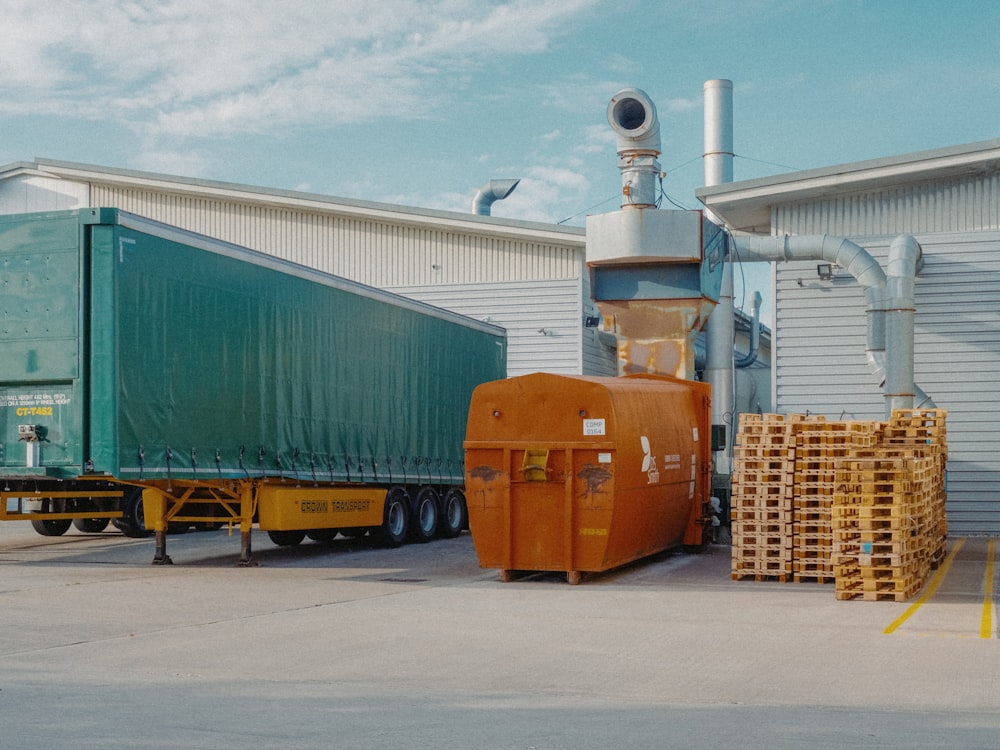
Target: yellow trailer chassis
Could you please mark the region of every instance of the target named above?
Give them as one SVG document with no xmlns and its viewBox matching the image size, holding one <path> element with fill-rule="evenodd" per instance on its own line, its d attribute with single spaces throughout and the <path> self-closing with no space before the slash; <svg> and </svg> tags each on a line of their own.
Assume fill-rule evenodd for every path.
<svg viewBox="0 0 1000 750">
<path fill-rule="evenodd" d="M 125 484 L 106 479 L 89 488 L 83 479 L 72 490 L 22 486 L 0 491 L 0 520 L 62 521 L 80 519 L 125 519 L 155 535 L 154 565 L 173 564 L 165 546 L 170 525 L 229 526 L 230 535 L 238 526 L 241 537 L 240 566 L 255 566 L 251 542 L 254 523 L 280 543 L 297 544 L 307 534 L 319 538 L 331 538 L 339 531 L 371 533 L 387 546 L 399 546 L 407 536 L 426 542 L 438 532 L 447 537 L 458 535 L 467 522 L 464 493 L 459 487 L 443 488 L 432 486 L 309 483 L 275 478 L 188 480 L 153 480 Z M 126 517 L 127 498 L 141 491 L 141 515 Z M 28 502 L 43 503 L 41 511 L 25 509 Z M 108 507 L 102 510 L 92 509 L 97 502 Z M 17 510 L 7 510 L 13 500 Z"/>
</svg>

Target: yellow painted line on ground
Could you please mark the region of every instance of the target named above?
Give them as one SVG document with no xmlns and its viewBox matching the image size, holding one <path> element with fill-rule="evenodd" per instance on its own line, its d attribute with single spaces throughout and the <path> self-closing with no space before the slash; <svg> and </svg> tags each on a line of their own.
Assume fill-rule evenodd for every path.
<svg viewBox="0 0 1000 750">
<path fill-rule="evenodd" d="M 886 634 L 892 634 L 924 604 L 934 595 L 944 578 L 953 560 L 966 541 L 964 537 L 959 539 L 934 576 L 924 592 L 903 614 L 891 623 L 882 633 Z"/>
<path fill-rule="evenodd" d="M 991 538 L 988 543 L 986 564 L 983 608 L 980 627 L 980 638 L 987 639 L 991 639 L 993 635 L 992 631 L 993 597 L 994 561 L 995 557 L 995 539 Z"/>
</svg>

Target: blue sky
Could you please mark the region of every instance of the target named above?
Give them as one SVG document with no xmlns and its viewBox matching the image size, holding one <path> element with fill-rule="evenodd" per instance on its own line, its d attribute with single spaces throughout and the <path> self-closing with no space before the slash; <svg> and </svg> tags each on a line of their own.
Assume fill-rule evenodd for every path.
<svg viewBox="0 0 1000 750">
<path fill-rule="evenodd" d="M 660 113 L 667 195 L 685 208 L 699 207 L 693 193 L 703 182 L 703 82 L 715 77 L 734 81 L 736 181 L 1000 137 L 1000 3 L 977 0 L 618 0 L 272 0 L 49 0 L 0 0 L 5 32 L 0 59 L 0 164 L 41 157 L 466 212 L 478 187 L 490 178 L 519 177 L 523 182 L 509 199 L 493 205 L 496 216 L 583 225 L 586 214 L 616 210 L 620 185 L 612 133 L 604 115 L 609 97 L 625 86 L 648 91 Z M 747 283 L 760 289 L 769 282 L 765 269 L 754 268 Z"/>
</svg>

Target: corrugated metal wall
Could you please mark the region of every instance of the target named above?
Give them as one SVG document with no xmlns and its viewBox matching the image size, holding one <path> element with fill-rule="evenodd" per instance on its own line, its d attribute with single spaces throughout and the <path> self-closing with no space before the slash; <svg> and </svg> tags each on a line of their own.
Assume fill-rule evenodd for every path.
<svg viewBox="0 0 1000 750">
<path fill-rule="evenodd" d="M 848 237 L 1000 229 L 1000 173 L 973 178 L 961 178 L 918 185 L 908 185 L 888 190 L 780 206 L 772 211 L 772 226 L 776 234 L 831 234 Z"/>
<path fill-rule="evenodd" d="M 444 230 L 385 221 L 365 220 L 333 214 L 177 194 L 94 183 L 90 201 L 95 205 L 113 206 L 172 225 L 279 256 L 307 266 L 382 288 L 408 285 L 477 283 L 486 280 L 538 280 L 579 276 L 584 237 L 575 245 L 558 246 L 495 236 Z"/>
<path fill-rule="evenodd" d="M 1000 436 L 994 423 L 1000 411 L 1000 392 L 996 378 L 1000 364 L 1000 231 L 913 232 L 924 250 L 924 267 L 916 283 L 915 363 L 917 383 L 933 397 L 938 406 L 948 410 L 949 473 L 948 478 L 948 512 L 951 529 L 958 533 L 1000 533 Z M 777 263 L 774 340 L 777 411 L 787 413 L 820 413 L 837 418 L 883 419 L 885 406 L 881 391 L 868 370 L 865 354 L 866 325 L 864 296 L 859 285 L 842 269 L 829 281 L 819 280 L 815 263 Z M 842 233 L 864 247 L 884 266 L 893 235 L 866 237 Z M 976 226 L 988 215 L 969 211 L 965 220 Z M 823 232 L 840 236 L 838 227 L 849 223 L 844 215 L 843 223 L 822 227 Z M 804 219 L 790 223 L 803 227 L 814 226 Z"/>
</svg>

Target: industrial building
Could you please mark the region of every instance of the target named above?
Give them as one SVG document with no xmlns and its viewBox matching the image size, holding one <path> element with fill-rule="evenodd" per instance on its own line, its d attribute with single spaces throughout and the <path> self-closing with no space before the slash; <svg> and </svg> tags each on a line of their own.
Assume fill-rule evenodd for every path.
<svg viewBox="0 0 1000 750">
<path fill-rule="evenodd" d="M 1000 359 L 1000 141 L 994 140 L 702 188 L 696 195 L 735 235 L 828 235 L 849 240 L 864 248 L 884 267 L 895 237 L 912 234 L 921 247 L 922 260 L 915 279 L 914 381 L 947 414 L 949 455 L 947 467 L 948 519 L 951 532 L 1000 534 L 1000 442 L 995 423 L 1000 406 L 996 377 Z M 850 273 L 834 264 L 811 261 L 773 263 L 774 308 L 772 401 L 775 412 L 823 414 L 835 419 L 884 419 L 885 404 L 879 381 L 872 377 L 866 358 L 866 321 L 864 289 Z"/>
</svg>

